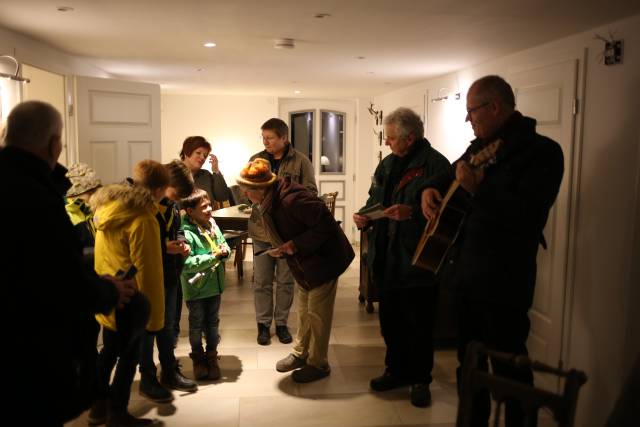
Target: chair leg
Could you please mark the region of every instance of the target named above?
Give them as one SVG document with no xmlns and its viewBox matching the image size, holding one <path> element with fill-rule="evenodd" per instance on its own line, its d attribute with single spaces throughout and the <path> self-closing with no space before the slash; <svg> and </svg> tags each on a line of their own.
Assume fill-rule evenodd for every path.
<svg viewBox="0 0 640 427">
<path fill-rule="evenodd" d="M 242 241 L 238 241 L 235 248 L 236 249 L 236 253 L 234 259 L 234 266 L 235 264 L 237 270 L 238 278 L 242 278 L 243 276 L 243 267 L 244 253 L 243 248 Z"/>
</svg>

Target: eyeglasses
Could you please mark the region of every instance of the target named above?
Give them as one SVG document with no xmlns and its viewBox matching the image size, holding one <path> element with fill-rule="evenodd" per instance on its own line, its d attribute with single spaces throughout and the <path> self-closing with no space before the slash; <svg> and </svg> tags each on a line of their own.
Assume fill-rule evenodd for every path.
<svg viewBox="0 0 640 427">
<path fill-rule="evenodd" d="M 474 112 L 489 105 L 491 102 L 489 101 L 487 102 L 481 104 L 481 105 L 467 109 L 467 114 L 469 115 Z"/>
</svg>

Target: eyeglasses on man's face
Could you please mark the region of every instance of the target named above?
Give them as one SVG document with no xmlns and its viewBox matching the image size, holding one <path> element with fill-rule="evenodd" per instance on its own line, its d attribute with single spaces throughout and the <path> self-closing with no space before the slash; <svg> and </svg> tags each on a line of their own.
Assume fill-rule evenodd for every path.
<svg viewBox="0 0 640 427">
<path fill-rule="evenodd" d="M 487 106 L 492 102 L 488 101 L 487 101 L 475 107 L 469 108 L 466 109 L 468 115 L 477 111 Z"/>
</svg>

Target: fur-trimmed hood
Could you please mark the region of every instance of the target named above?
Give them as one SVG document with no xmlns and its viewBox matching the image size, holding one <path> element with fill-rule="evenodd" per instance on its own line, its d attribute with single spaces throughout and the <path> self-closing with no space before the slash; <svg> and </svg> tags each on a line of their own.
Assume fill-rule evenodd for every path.
<svg viewBox="0 0 640 427">
<path fill-rule="evenodd" d="M 95 223 L 98 230 L 104 229 L 108 227 L 117 226 L 147 212 L 154 216 L 157 212 L 157 205 L 155 204 L 150 192 L 146 189 L 138 186 L 132 186 L 124 184 L 113 184 L 99 189 L 90 199 L 90 206 L 95 213 L 94 218 Z"/>
</svg>

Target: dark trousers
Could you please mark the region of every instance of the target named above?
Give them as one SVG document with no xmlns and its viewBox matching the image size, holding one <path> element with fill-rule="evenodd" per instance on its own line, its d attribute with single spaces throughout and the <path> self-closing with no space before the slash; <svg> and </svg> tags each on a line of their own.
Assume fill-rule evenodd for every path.
<svg viewBox="0 0 640 427">
<path fill-rule="evenodd" d="M 175 314 L 174 319 L 173 327 L 174 347 L 176 347 L 179 339 L 180 331 L 180 324 L 182 313 L 183 302 L 183 298 L 182 289 L 180 284 L 178 284 L 176 292 Z"/>
<path fill-rule="evenodd" d="M 219 327 L 219 311 L 221 299 L 221 295 L 188 301 L 186 302 L 189 312 L 189 340 L 193 352 L 203 352 L 202 338 L 203 332 L 206 340 L 206 351 L 216 350 L 219 340 L 218 325 Z"/>
<path fill-rule="evenodd" d="M 116 325 L 117 331 L 113 331 L 107 328 L 103 328 L 103 347 L 98 357 L 97 364 L 98 381 L 97 390 L 97 398 L 104 399 L 108 398 L 111 412 L 116 414 L 126 412 L 129 403 L 131 387 L 135 374 L 136 367 L 140 357 L 140 340 L 149 317 L 150 309 L 148 299 L 138 292 L 122 310 L 116 310 Z M 111 386 L 109 382 L 114 365 L 116 369 Z"/>
<path fill-rule="evenodd" d="M 438 290 L 437 286 L 400 289 L 380 292 L 379 315 L 381 330 L 386 346 L 386 352 L 385 363 L 387 371 L 394 376 L 412 384 L 421 383 L 431 384 L 434 355 L 433 333 Z"/>
<path fill-rule="evenodd" d="M 475 340 L 484 343 L 489 349 L 516 354 L 527 355 L 526 341 L 529 333 L 530 325 L 527 308 L 510 306 L 511 305 L 482 301 L 458 296 L 456 300 L 456 307 L 459 331 L 458 348 L 458 356 L 459 366 L 457 370 L 458 386 L 460 392 L 462 367 L 468 343 Z M 477 393 L 474 397 L 473 403 L 472 426 L 487 426 L 491 409 L 489 392 L 485 390 Z M 493 373 L 520 382 L 533 385 L 533 375 L 531 369 L 519 369 L 492 359 L 491 363 Z M 507 401 L 505 405 L 505 426 L 510 427 L 522 426 L 524 421 L 524 413 L 520 405 L 513 401 Z M 487 359 L 479 361 L 479 366 L 486 370 L 489 368 Z"/>
<path fill-rule="evenodd" d="M 141 342 L 140 372 L 144 375 L 156 376 L 157 370 L 153 359 L 154 351 L 154 341 L 157 342 L 159 360 L 162 367 L 163 371 L 171 370 L 174 366 L 176 361 L 174 350 L 175 337 L 174 336 L 174 324 L 176 312 L 176 308 L 177 290 L 179 286 L 173 286 L 165 287 L 165 310 L 164 317 L 165 321 L 163 329 L 155 333 L 144 332 Z"/>
</svg>

